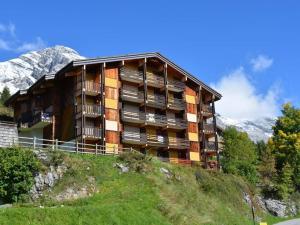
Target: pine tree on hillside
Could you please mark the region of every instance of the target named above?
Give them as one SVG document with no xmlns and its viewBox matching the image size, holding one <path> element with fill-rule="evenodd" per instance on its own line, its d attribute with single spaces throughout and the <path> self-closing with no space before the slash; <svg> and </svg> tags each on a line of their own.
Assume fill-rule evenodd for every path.
<svg viewBox="0 0 300 225">
<path fill-rule="evenodd" d="M 300 109 L 295 108 L 290 104 L 284 104 L 282 111 L 282 116 L 278 118 L 274 127 L 273 128 L 273 136 L 269 146 L 273 149 L 275 157 L 276 164 L 276 168 L 278 172 L 278 182 L 279 192 L 282 192 L 281 197 L 286 197 L 286 196 L 290 189 L 288 179 L 291 179 L 294 189 L 300 191 Z M 292 172 L 291 178 L 287 178 L 290 172 Z"/>
<path fill-rule="evenodd" d="M 4 103 L 11 95 L 8 87 L 6 86 L 5 86 L 2 91 L 0 98 L 0 99 L 1 104 L 5 104 Z"/>
</svg>

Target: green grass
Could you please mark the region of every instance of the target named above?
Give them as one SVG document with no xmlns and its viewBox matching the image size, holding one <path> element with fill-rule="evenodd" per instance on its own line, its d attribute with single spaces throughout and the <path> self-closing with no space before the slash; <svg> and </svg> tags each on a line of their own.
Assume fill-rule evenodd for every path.
<svg viewBox="0 0 300 225">
<path fill-rule="evenodd" d="M 118 169 L 113 168 L 113 164 L 117 159 L 113 157 L 103 157 L 71 155 L 65 157 L 66 164 L 70 166 L 69 171 L 50 193 L 45 193 L 45 197 L 38 202 L 27 204 L 17 204 L 12 208 L 0 209 L 0 225 L 37 225 L 41 224 L 48 225 L 101 224 L 110 225 L 151 225 L 170 224 L 191 225 L 195 224 L 228 225 L 240 224 L 244 225 L 253 224 L 251 218 L 251 209 L 242 201 L 242 191 L 252 189 L 244 181 L 237 177 L 214 172 L 204 171 L 198 168 L 185 167 L 168 164 L 153 160 L 148 167 L 148 172 L 144 173 L 131 172 L 124 174 L 120 174 Z M 90 176 L 95 177 L 98 192 L 90 197 L 72 201 L 62 202 L 57 202 L 51 198 L 62 191 L 67 187 L 72 186 L 81 187 L 87 184 Z M 173 179 L 168 179 L 160 171 L 161 166 L 167 168 L 174 174 Z M 198 182 L 195 177 L 196 171 L 199 175 Z M 262 213 L 258 212 L 262 218 L 267 216 Z M 43 205 L 44 209 L 38 206 Z M 269 216 L 269 220 L 274 219 Z"/>
</svg>

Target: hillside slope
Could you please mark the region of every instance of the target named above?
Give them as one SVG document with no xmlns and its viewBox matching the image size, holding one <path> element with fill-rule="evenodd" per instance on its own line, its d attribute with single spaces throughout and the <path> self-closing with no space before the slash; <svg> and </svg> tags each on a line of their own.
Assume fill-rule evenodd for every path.
<svg viewBox="0 0 300 225">
<path fill-rule="evenodd" d="M 134 172 L 122 173 L 112 165 L 119 159 L 115 157 L 104 157 L 71 155 L 63 157 L 69 169 L 61 181 L 50 191 L 45 193 L 40 201 L 23 205 L 16 205 L 12 208 L 0 209 L 0 224 L 20 225 L 39 224 L 47 225 L 101 224 L 126 224 L 130 225 L 139 224 L 143 225 L 152 224 L 172 224 L 179 225 L 208 224 L 215 225 L 254 224 L 251 220 L 251 208 L 242 200 L 243 192 L 249 192 L 249 186 L 243 181 L 237 177 L 215 172 L 204 171 L 198 168 L 185 167 L 163 163 L 156 160 L 152 160 L 144 165 L 138 163 L 131 167 L 138 171 L 143 167 L 146 172 Z M 89 197 L 71 201 L 58 201 L 56 197 L 70 187 L 79 189 L 87 185 L 92 176 L 95 181 L 95 189 L 91 192 Z M 260 217 L 267 216 L 258 210 L 256 214 Z"/>
</svg>

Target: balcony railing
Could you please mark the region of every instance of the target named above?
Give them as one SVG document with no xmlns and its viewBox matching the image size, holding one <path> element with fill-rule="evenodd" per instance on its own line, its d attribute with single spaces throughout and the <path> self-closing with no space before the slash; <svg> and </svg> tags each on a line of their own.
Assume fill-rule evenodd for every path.
<svg viewBox="0 0 300 225">
<path fill-rule="evenodd" d="M 122 89 L 121 92 L 121 98 L 126 101 L 141 103 L 144 102 L 144 93 L 140 91 L 135 91 L 124 89 Z"/>
<path fill-rule="evenodd" d="M 126 110 L 123 109 L 122 112 L 122 120 L 126 122 L 137 123 L 144 123 L 145 121 L 145 114 L 142 112 L 134 112 Z"/>
<path fill-rule="evenodd" d="M 101 85 L 102 84 L 91 81 L 84 81 L 83 84 L 83 90 L 87 95 L 91 95 L 93 96 L 97 95 L 101 93 Z"/>
<path fill-rule="evenodd" d="M 90 117 L 97 117 L 101 115 L 102 113 L 101 106 L 99 105 L 89 104 L 88 104 L 81 106 L 80 104 L 77 108 L 77 113 L 83 113 L 85 116 Z"/>
<path fill-rule="evenodd" d="M 202 128 L 205 133 L 214 133 L 215 131 L 214 124 L 212 123 L 208 123 L 204 122 L 202 125 Z"/>
<path fill-rule="evenodd" d="M 212 106 L 208 105 L 204 105 L 206 104 L 202 105 L 202 109 L 201 109 L 204 114 L 212 114 L 213 112 Z"/>
<path fill-rule="evenodd" d="M 146 144 L 147 140 L 146 135 L 145 133 L 140 133 L 130 132 L 125 130 L 122 134 L 122 141 L 123 143 L 134 144 L 142 145 Z"/>
<path fill-rule="evenodd" d="M 154 114 L 148 113 L 146 115 L 146 123 L 151 125 L 160 126 L 162 127 L 167 125 L 167 120 L 165 115 Z"/>
<path fill-rule="evenodd" d="M 165 96 L 161 95 L 147 95 L 147 105 L 155 108 L 165 108 L 166 106 L 166 101 Z"/>
<path fill-rule="evenodd" d="M 165 136 L 155 135 L 148 134 L 146 135 L 147 137 L 147 144 L 150 146 L 165 147 L 167 147 L 167 138 Z"/>
<path fill-rule="evenodd" d="M 169 148 L 178 149 L 185 149 L 189 148 L 190 144 L 189 140 L 188 140 L 184 138 L 169 138 L 168 141 Z"/>
<path fill-rule="evenodd" d="M 216 149 L 216 145 L 214 141 L 205 141 L 204 143 L 204 147 L 205 151 L 210 152 L 217 150 Z"/>
<path fill-rule="evenodd" d="M 85 127 L 84 126 L 83 131 L 81 127 L 78 127 L 77 130 L 77 135 L 80 136 L 82 135 L 84 138 L 91 139 L 100 139 L 102 134 L 102 132 L 101 128 L 91 127 Z"/>
<path fill-rule="evenodd" d="M 147 72 L 147 85 L 150 86 L 154 87 L 161 88 L 165 86 L 164 79 L 164 77 L 157 75 L 151 72 Z"/>
<path fill-rule="evenodd" d="M 121 80 L 124 80 L 129 81 L 135 83 L 142 83 L 143 81 L 143 71 L 135 70 L 131 68 L 126 67 L 122 67 L 120 70 L 120 74 Z"/>
<path fill-rule="evenodd" d="M 168 106 L 170 109 L 179 110 L 184 110 L 185 108 L 185 103 L 182 99 L 174 98 L 168 98 Z"/>
<path fill-rule="evenodd" d="M 186 129 L 187 127 L 187 121 L 179 118 L 167 118 L 167 124 L 169 128 L 178 129 Z"/>
<path fill-rule="evenodd" d="M 39 112 L 33 116 L 33 120 L 30 122 L 29 123 L 29 127 L 36 128 L 34 127 L 38 128 L 41 128 L 47 126 L 47 125 L 52 123 L 52 117 L 51 113 L 41 112 Z"/>
<path fill-rule="evenodd" d="M 178 80 L 168 80 L 168 89 L 175 92 L 180 92 L 184 91 L 185 87 L 185 84 L 182 82 Z"/>
</svg>

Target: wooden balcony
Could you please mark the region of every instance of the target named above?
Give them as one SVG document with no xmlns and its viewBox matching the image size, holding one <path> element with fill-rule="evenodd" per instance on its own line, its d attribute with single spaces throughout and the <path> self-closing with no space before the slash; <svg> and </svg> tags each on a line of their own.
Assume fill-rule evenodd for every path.
<svg viewBox="0 0 300 225">
<path fill-rule="evenodd" d="M 167 147 L 167 138 L 165 136 L 153 135 L 147 133 L 146 138 L 147 136 L 147 144 L 148 146 L 157 147 Z"/>
<path fill-rule="evenodd" d="M 173 138 L 169 137 L 168 142 L 168 147 L 172 149 L 188 149 L 190 145 L 190 144 L 189 140 L 188 140 L 184 138 Z"/>
<path fill-rule="evenodd" d="M 140 91 L 135 91 L 124 89 L 122 87 L 121 93 L 121 97 L 123 101 L 126 101 L 138 103 L 143 103 L 144 101 L 144 93 Z"/>
<path fill-rule="evenodd" d="M 213 123 L 207 123 L 203 122 L 202 127 L 203 132 L 206 134 L 214 134 L 215 132 L 215 128 Z"/>
<path fill-rule="evenodd" d="M 77 106 L 77 113 L 80 114 L 82 113 L 83 114 L 87 117 L 94 118 L 101 116 L 102 114 L 101 106 L 100 105 L 90 104 L 86 104 L 81 107 L 81 105 Z"/>
<path fill-rule="evenodd" d="M 185 87 L 185 84 L 182 82 L 178 80 L 168 80 L 168 90 L 170 90 L 176 92 L 180 92 L 184 91 Z"/>
<path fill-rule="evenodd" d="M 165 87 L 164 78 L 163 76 L 158 75 L 151 72 L 147 72 L 146 74 L 147 80 L 147 85 L 152 87 L 161 88 Z"/>
<path fill-rule="evenodd" d="M 127 67 L 122 67 L 120 70 L 120 77 L 122 81 L 126 81 L 134 83 L 138 83 L 139 84 L 143 83 L 143 71 L 135 70 L 131 68 Z"/>
<path fill-rule="evenodd" d="M 204 151 L 207 152 L 216 152 L 216 146 L 214 141 L 205 141 L 204 144 Z"/>
<path fill-rule="evenodd" d="M 187 121 L 183 119 L 177 118 L 173 119 L 175 118 L 167 118 L 167 122 L 168 128 L 182 130 L 182 129 L 186 129 L 187 127 Z"/>
<path fill-rule="evenodd" d="M 31 129 L 38 128 L 42 128 L 52 123 L 53 121 L 52 117 L 53 118 L 51 113 L 41 112 L 39 112 L 33 116 L 33 120 L 29 123 L 29 128 L 33 128 Z"/>
<path fill-rule="evenodd" d="M 201 110 L 202 115 L 206 117 L 210 117 L 213 116 L 213 111 L 212 106 L 208 105 L 204 105 L 206 104 L 202 105 Z"/>
<path fill-rule="evenodd" d="M 83 136 L 84 139 L 91 140 L 97 140 L 101 139 L 102 135 L 102 130 L 101 128 L 91 127 L 84 127 L 82 131 L 81 127 L 78 127 L 77 130 L 77 136 Z"/>
<path fill-rule="evenodd" d="M 146 134 L 144 133 L 137 133 L 126 131 L 125 130 L 122 134 L 122 143 L 138 145 L 145 145 L 147 142 Z"/>
<path fill-rule="evenodd" d="M 155 108 L 163 109 L 166 108 L 166 101 L 165 96 L 161 95 L 147 95 L 147 103 L 146 101 L 147 106 L 149 106 Z"/>
<path fill-rule="evenodd" d="M 77 96 L 81 94 L 81 90 L 87 95 L 92 96 L 96 96 L 100 94 L 101 92 L 101 85 L 102 84 L 91 81 L 86 81 L 82 83 L 81 82 L 77 83 L 76 92 L 76 94 Z"/>
<path fill-rule="evenodd" d="M 146 116 L 146 125 L 151 125 L 155 126 L 164 127 L 167 125 L 167 120 L 165 115 L 163 115 L 147 113 Z"/>
<path fill-rule="evenodd" d="M 122 121 L 125 122 L 140 124 L 146 123 L 145 122 L 145 114 L 142 112 L 134 112 L 126 110 L 123 109 L 122 112 Z"/>
<path fill-rule="evenodd" d="M 179 110 L 184 110 L 185 108 L 185 101 L 184 103 L 183 99 L 175 98 L 168 98 L 168 108 L 171 109 L 181 111 Z"/>
</svg>

